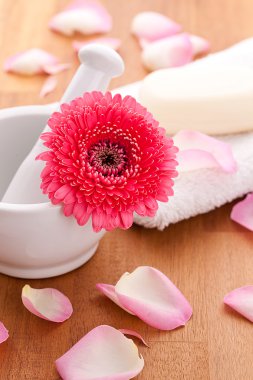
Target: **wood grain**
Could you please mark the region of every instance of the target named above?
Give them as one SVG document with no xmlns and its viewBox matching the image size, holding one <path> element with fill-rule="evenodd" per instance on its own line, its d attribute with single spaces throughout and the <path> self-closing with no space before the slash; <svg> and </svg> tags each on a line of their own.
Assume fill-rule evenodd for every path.
<svg viewBox="0 0 253 380">
<path fill-rule="evenodd" d="M 134 329 L 141 333 L 150 344 L 150 349 L 139 346 L 147 364 L 137 379 L 154 380 L 199 380 L 253 380 L 253 343 L 252 324 L 222 305 L 223 295 L 234 288 L 253 282 L 253 235 L 230 221 L 229 216 L 231 204 L 210 213 L 171 226 L 164 231 L 148 230 L 136 226 L 127 231 L 114 231 L 104 237 L 94 258 L 81 268 L 66 275 L 51 279 L 27 281 L 0 275 L 0 318 L 10 330 L 10 339 L 0 346 L 0 380 L 55 380 L 59 379 L 53 362 L 91 329 L 100 324 L 107 324 L 117 327 Z M 146 74 L 140 62 L 140 50 L 136 41 L 129 33 L 131 18 L 139 11 L 148 10 L 161 11 L 182 24 L 185 30 L 207 37 L 216 51 L 253 34 L 252 14 L 253 4 L 252 0 L 137 0 L 133 1 L 113 0 L 103 0 L 113 17 L 114 25 L 111 35 L 123 39 L 121 53 L 126 63 L 126 73 L 112 83 L 113 87 L 140 79 Z M 64 61 L 74 62 L 71 71 L 59 75 L 59 85 L 56 91 L 43 101 L 37 96 L 45 77 L 22 78 L 14 75 L 7 75 L 0 71 L 0 106 L 5 107 L 24 104 L 46 103 L 59 99 L 77 66 L 77 61 L 71 46 L 72 39 L 54 34 L 47 29 L 48 20 L 68 2 L 61 0 L 0 0 L 0 63 L 12 53 L 32 47 L 42 47 L 56 54 Z M 160 332 L 147 326 L 136 318 L 127 314 L 98 293 L 95 288 L 96 282 L 114 283 L 123 272 L 132 270 L 139 265 L 151 265 L 165 272 L 187 297 L 193 306 L 194 314 L 187 326 L 171 332 Z M 35 287 L 57 287 L 72 299 L 74 310 L 73 318 L 61 325 L 54 325 L 33 316 L 22 306 L 20 295 L 22 287 L 26 282 Z"/>
</svg>

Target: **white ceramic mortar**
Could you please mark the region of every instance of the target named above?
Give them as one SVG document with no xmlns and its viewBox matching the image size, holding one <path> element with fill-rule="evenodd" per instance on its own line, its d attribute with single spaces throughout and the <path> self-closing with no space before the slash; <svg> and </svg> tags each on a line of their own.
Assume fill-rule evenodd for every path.
<svg viewBox="0 0 253 380">
<path fill-rule="evenodd" d="M 43 131 L 51 114 L 59 108 L 59 103 L 50 105 L 18 107 L 0 110 L 0 199 L 3 199 L 0 203 L 0 272 L 12 276 L 24 278 L 46 278 L 66 273 L 80 266 L 89 260 L 96 251 L 99 241 L 105 232 L 94 233 L 90 220 L 85 226 L 80 227 L 74 217 L 64 217 L 61 205 L 53 206 L 43 194 L 40 189 L 40 177 L 41 167 L 34 161 L 37 154 L 44 149 L 39 139 L 40 135 Z M 80 65 L 62 98 L 60 102 L 70 102 L 74 97 L 82 96 L 83 92 L 95 90 L 105 91 L 112 77 L 121 75 L 124 69 L 124 63 L 118 54 L 111 49 L 100 45 L 92 44 L 83 48 L 79 53 Z"/>
<path fill-rule="evenodd" d="M 104 230 L 99 233 L 93 232 L 91 222 L 81 228 L 74 218 L 64 216 L 60 205 L 52 206 L 45 195 L 45 203 L 19 204 L 0 203 L 0 272 L 12 276 L 24 278 L 47 278 L 68 272 L 80 266 L 89 260 L 96 251 L 99 241 L 104 234 Z M 5 109 L 0 111 L 0 199 L 3 195 L 8 185 L 19 166 L 30 151 L 44 128 L 49 117 L 56 105 L 48 105 L 46 106 L 28 106 Z"/>
</svg>

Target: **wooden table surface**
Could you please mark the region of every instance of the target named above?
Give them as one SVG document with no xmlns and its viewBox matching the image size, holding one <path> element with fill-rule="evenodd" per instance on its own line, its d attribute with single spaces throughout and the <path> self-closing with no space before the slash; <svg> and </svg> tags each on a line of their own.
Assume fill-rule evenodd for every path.
<svg viewBox="0 0 253 380">
<path fill-rule="evenodd" d="M 59 379 L 53 362 L 91 329 L 101 324 L 108 324 L 118 328 L 134 329 L 142 333 L 151 348 L 139 347 L 145 359 L 145 368 L 137 379 L 156 380 L 176 380 L 180 379 L 199 380 L 253 380 L 253 335 L 252 324 L 227 308 L 223 304 L 223 296 L 230 290 L 253 282 L 253 234 L 230 221 L 229 215 L 232 206 L 228 205 L 213 212 L 171 226 L 163 231 L 149 230 L 136 226 L 127 231 L 118 230 L 107 234 L 103 239 L 95 256 L 84 266 L 66 275 L 51 279 L 27 281 L 0 275 L 0 318 L 10 330 L 10 339 L 0 346 L 0 380 L 54 380 Z M 112 83 L 113 87 L 141 79 L 146 73 L 140 62 L 140 50 L 136 41 L 129 33 L 131 18 L 140 11 L 151 10 L 163 12 L 183 25 L 186 31 L 202 35 L 210 40 L 214 52 L 253 34 L 252 12 L 253 4 L 252 0 L 103 0 L 113 17 L 114 23 L 110 35 L 122 38 L 121 54 L 126 64 L 126 70 L 123 76 Z M 77 66 L 77 60 L 71 46 L 72 39 L 52 33 L 47 28 L 48 20 L 68 2 L 63 0 L 0 0 L 0 35 L 1 43 L 0 60 L 1 64 L 7 56 L 29 47 L 40 47 L 57 54 L 64 61 L 74 62 L 71 70 L 59 75 L 58 90 L 42 101 L 38 95 L 45 76 L 24 78 L 13 75 L 7 75 L 0 71 L 0 108 L 17 105 L 46 103 L 59 99 Z M 126 313 L 100 294 L 94 287 L 97 282 L 115 283 L 123 272 L 130 271 L 140 265 L 151 265 L 165 272 L 187 297 L 193 307 L 193 317 L 185 327 L 169 332 L 161 332 L 149 327 L 141 321 Z M 27 283 L 34 287 L 54 287 L 64 292 L 73 302 L 74 313 L 70 320 L 59 325 L 44 321 L 30 314 L 23 306 L 20 299 L 21 289 Z"/>
</svg>

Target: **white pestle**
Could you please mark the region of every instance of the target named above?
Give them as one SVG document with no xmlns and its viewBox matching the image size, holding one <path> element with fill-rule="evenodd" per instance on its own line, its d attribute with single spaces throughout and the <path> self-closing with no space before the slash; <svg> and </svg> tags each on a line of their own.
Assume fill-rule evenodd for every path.
<svg viewBox="0 0 253 380">
<path fill-rule="evenodd" d="M 60 104 L 69 102 L 75 98 L 83 95 L 84 92 L 96 90 L 104 92 L 107 88 L 112 78 L 119 76 L 124 72 L 124 64 L 122 58 L 115 51 L 108 47 L 96 44 L 90 44 L 83 48 L 79 52 L 79 59 L 81 63 L 78 69 L 69 85 L 60 101 Z M 48 198 L 40 191 L 40 182 L 41 184 L 40 174 L 44 166 L 43 162 L 35 160 L 36 156 L 44 149 L 42 141 L 38 140 L 29 154 L 25 159 L 19 168 L 9 185 L 1 202 L 16 204 L 25 203 L 37 203 L 44 202 Z M 46 126 L 44 132 L 48 130 L 49 126 Z M 60 109 L 56 106 L 55 112 Z"/>
</svg>

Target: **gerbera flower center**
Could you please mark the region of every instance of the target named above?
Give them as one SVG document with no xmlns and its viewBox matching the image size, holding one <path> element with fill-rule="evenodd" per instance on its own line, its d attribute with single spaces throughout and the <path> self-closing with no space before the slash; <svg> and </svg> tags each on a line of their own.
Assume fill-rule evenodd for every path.
<svg viewBox="0 0 253 380">
<path fill-rule="evenodd" d="M 116 175 L 121 175 L 122 171 L 126 169 L 128 163 L 128 159 L 125 148 L 121 145 L 119 143 L 115 143 L 108 140 L 103 140 L 105 141 L 100 141 L 96 143 L 91 146 L 88 152 L 89 161 L 90 165 L 96 169 L 96 170 L 105 176 L 113 174 Z"/>
</svg>

